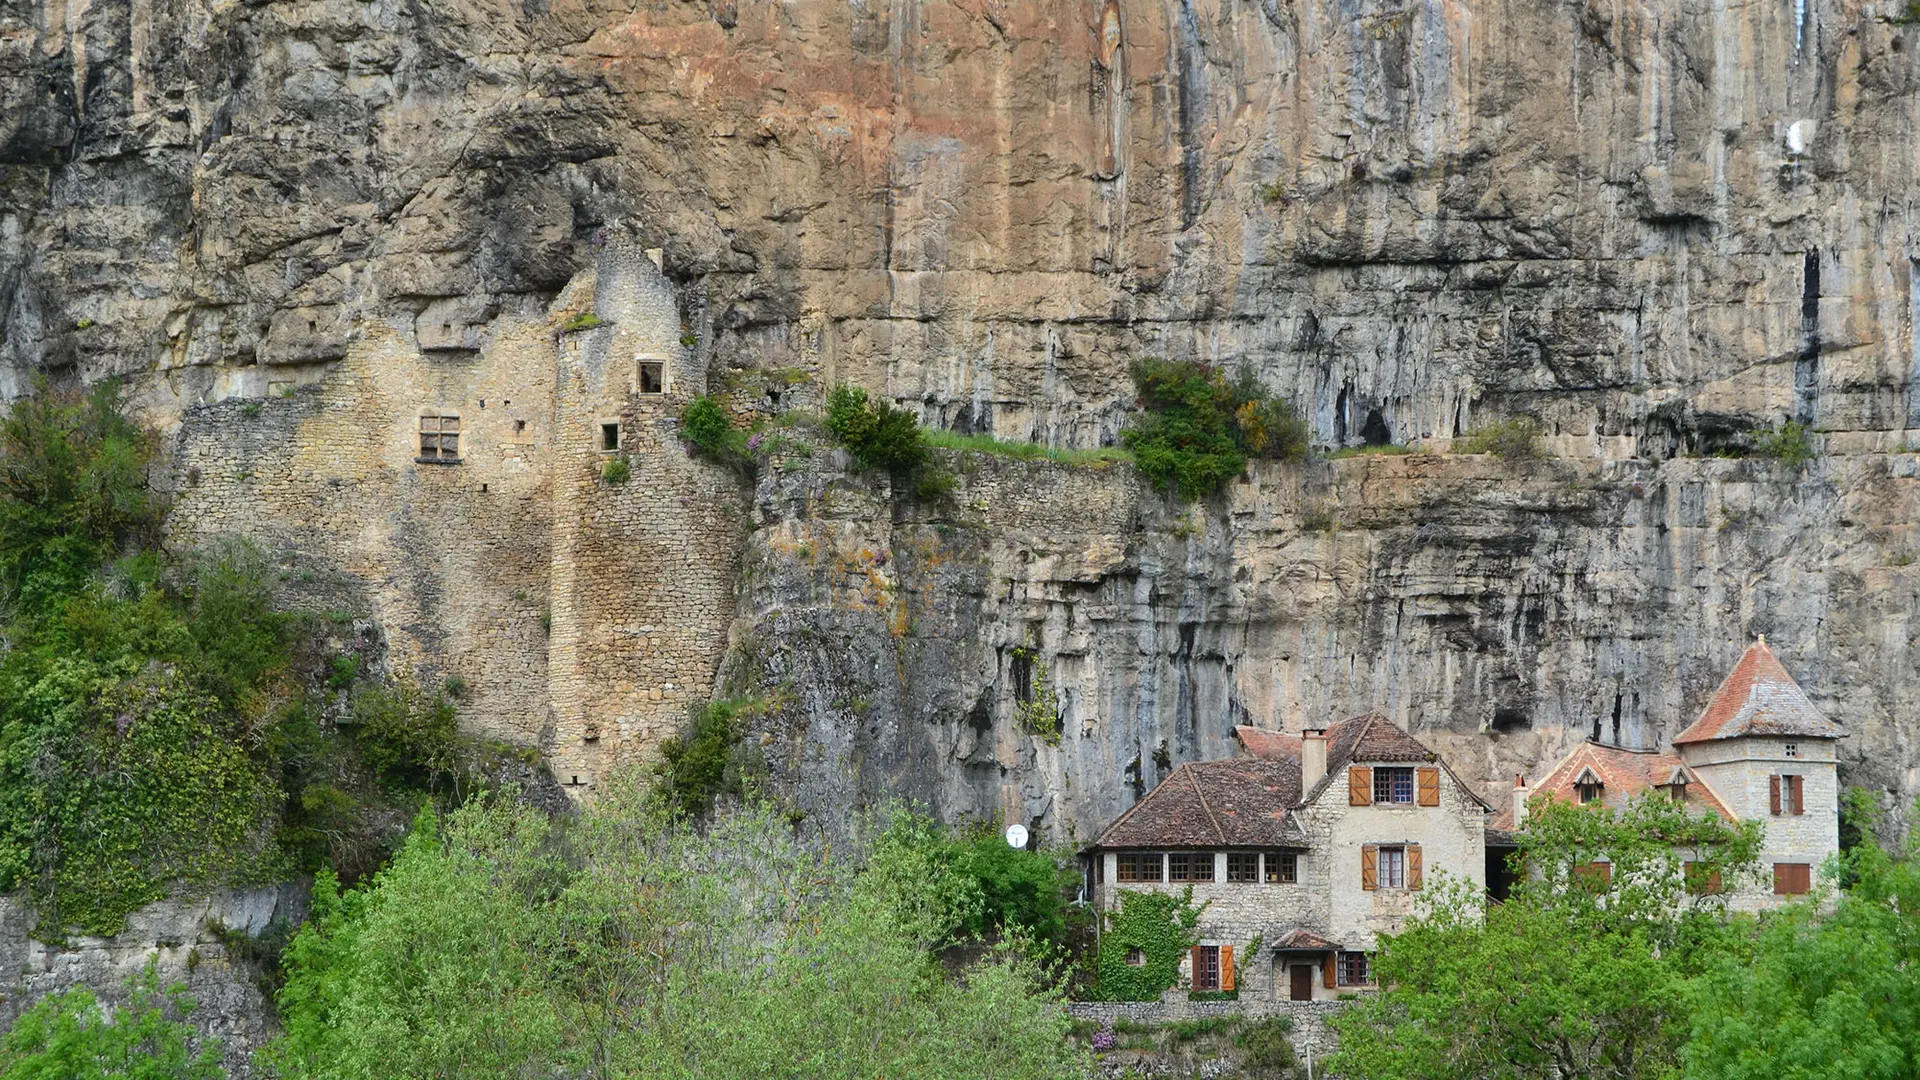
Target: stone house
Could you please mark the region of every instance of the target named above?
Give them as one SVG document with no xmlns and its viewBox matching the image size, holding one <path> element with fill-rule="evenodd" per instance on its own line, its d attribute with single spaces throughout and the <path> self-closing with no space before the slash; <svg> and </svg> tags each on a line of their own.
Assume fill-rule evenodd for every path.
<svg viewBox="0 0 1920 1080">
<path fill-rule="evenodd" d="M 1839 850 L 1839 792 L 1836 741 L 1846 733 L 1819 711 L 1761 639 L 1749 647 L 1692 724 L 1673 740 L 1673 753 L 1623 748 L 1590 742 L 1573 749 L 1531 787 L 1518 778 L 1511 803 L 1493 823 L 1496 836 L 1524 826 L 1529 799 L 1554 798 L 1619 807 L 1651 790 L 1661 791 L 1696 811 L 1714 813 L 1728 821 L 1751 820 L 1763 825 L 1760 880 L 1729 883 L 1728 905 L 1737 910 L 1755 910 L 1783 903 L 1809 891 L 1821 866 Z M 1603 859 L 1594 865 L 1597 873 L 1610 874 Z"/>
<path fill-rule="evenodd" d="M 1485 888 L 1487 823 L 1494 811 L 1430 749 L 1377 714 L 1292 736 L 1248 727 L 1237 732 L 1248 757 L 1181 765 L 1087 848 L 1095 905 L 1102 913 L 1118 908 L 1120 891 L 1191 892 L 1201 910 L 1197 944 L 1182 965 L 1178 990 L 1235 990 L 1243 998 L 1323 1000 L 1372 985 L 1370 957 L 1379 934 L 1397 932 L 1421 892 L 1440 872 Z"/>
</svg>

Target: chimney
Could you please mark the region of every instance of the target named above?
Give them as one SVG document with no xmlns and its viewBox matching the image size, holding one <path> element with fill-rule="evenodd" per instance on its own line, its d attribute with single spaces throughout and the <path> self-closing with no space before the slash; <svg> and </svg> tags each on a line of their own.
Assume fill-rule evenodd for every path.
<svg viewBox="0 0 1920 1080">
<path fill-rule="evenodd" d="M 1323 779 L 1327 771 L 1327 738 L 1325 729 L 1305 729 L 1302 734 L 1301 768 L 1302 772 L 1302 794 L 1310 791 Z"/>
<path fill-rule="evenodd" d="M 1523 775 L 1516 774 L 1513 790 L 1513 814 L 1514 824 L 1516 829 L 1524 826 L 1527 819 L 1527 801 L 1529 794 L 1528 787 Z"/>
</svg>

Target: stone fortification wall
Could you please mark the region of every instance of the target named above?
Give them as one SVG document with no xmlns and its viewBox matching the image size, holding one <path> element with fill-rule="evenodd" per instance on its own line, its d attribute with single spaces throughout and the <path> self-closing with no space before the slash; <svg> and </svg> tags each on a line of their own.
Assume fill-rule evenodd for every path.
<svg viewBox="0 0 1920 1080">
<path fill-rule="evenodd" d="M 205 545 L 225 536 L 252 536 L 281 562 L 287 600 L 317 613 L 374 620 L 386 634 L 392 669 L 410 668 L 428 684 L 456 675 L 466 683 L 462 719 L 476 730 L 523 743 L 536 742 L 546 724 L 546 632 L 551 515 L 547 453 L 553 421 L 552 346 L 543 313 L 500 322 L 470 351 L 425 350 L 407 323 L 370 334 L 320 381 L 194 407 L 182 414 L 169 464 L 173 503 L 168 523 L 175 546 Z M 458 417 L 458 463 L 421 460 L 421 417 Z"/>
<path fill-rule="evenodd" d="M 692 457 L 677 435 L 679 413 L 707 384 L 697 351 L 682 343 L 682 320 L 673 287 L 646 253 L 616 244 L 601 253 L 588 296 L 584 284 L 572 299 L 600 321 L 595 328 L 564 334 L 560 349 L 553 464 L 552 631 L 553 772 L 560 783 L 583 792 L 621 760 L 647 756 L 660 741 L 684 728 L 689 706 L 708 698 L 725 644 L 745 527 L 740 482 L 727 468 Z M 662 364 L 659 392 L 649 392 L 640 364 Z"/>
</svg>

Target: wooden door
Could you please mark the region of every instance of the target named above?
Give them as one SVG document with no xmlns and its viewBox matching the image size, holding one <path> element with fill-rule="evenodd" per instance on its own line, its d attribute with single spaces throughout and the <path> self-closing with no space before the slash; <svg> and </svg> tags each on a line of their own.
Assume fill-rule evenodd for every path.
<svg viewBox="0 0 1920 1080">
<path fill-rule="evenodd" d="M 1314 976 L 1313 966 L 1305 964 L 1292 964 L 1290 968 L 1290 999 L 1296 1001 L 1311 1001 Z"/>
</svg>

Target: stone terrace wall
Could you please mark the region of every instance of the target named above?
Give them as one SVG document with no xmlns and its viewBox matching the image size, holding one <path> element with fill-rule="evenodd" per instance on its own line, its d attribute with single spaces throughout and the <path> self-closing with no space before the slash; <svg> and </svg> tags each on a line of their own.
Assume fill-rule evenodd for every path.
<svg viewBox="0 0 1920 1080">
<path fill-rule="evenodd" d="M 1337 1049 L 1337 1038 L 1328 1025 L 1328 1019 L 1346 1007 L 1344 1001 L 1191 1001 L 1180 999 L 1156 1002 L 1072 1002 L 1067 1006 L 1074 1019 L 1102 1024 L 1123 1019 L 1142 1024 L 1164 1024 L 1180 1021 L 1233 1016 L 1253 1018 L 1272 1016 L 1286 1016 L 1292 1019 L 1291 1043 L 1303 1057 L 1309 1052 L 1317 1063 Z"/>
</svg>

